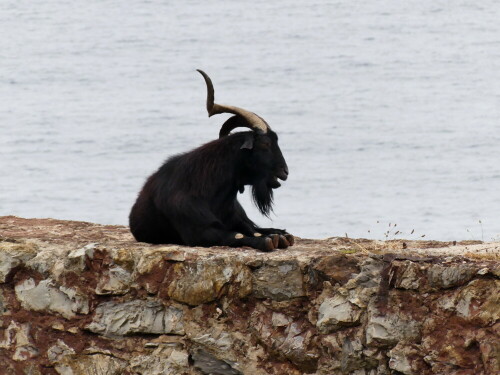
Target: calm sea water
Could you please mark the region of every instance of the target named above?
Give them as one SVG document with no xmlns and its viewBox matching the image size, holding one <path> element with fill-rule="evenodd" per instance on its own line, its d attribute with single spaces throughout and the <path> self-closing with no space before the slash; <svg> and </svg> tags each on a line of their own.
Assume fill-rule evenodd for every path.
<svg viewBox="0 0 500 375">
<path fill-rule="evenodd" d="M 2 0 L 0 8 L 0 215 L 13 214 L 28 217 L 50 217 L 126 225 L 128 213 L 146 177 L 168 157 L 216 138 L 221 124 L 229 116 L 221 115 L 208 119 L 205 110 L 205 84 L 195 69 L 202 68 L 213 77 L 217 101 L 247 108 L 263 116 L 280 135 L 281 146 L 290 167 L 290 178 L 276 193 L 276 206 L 272 224 L 261 218 L 246 196 L 241 197 L 252 218 L 260 224 L 277 226 L 304 237 L 347 235 L 357 237 L 390 238 L 476 239 L 488 240 L 500 237 L 500 4 L 492 0 L 376 2 L 372 1 L 262 1 L 235 2 L 190 0 L 176 1 L 55 0 L 39 2 Z"/>
</svg>

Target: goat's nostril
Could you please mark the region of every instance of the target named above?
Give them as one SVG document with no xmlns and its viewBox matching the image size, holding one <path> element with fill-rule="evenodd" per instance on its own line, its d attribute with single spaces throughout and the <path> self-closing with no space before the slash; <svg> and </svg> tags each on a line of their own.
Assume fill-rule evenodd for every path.
<svg viewBox="0 0 500 375">
<path fill-rule="evenodd" d="M 284 167 L 281 167 L 277 172 L 276 177 L 284 181 L 287 179 L 288 175 L 288 168 Z"/>
</svg>

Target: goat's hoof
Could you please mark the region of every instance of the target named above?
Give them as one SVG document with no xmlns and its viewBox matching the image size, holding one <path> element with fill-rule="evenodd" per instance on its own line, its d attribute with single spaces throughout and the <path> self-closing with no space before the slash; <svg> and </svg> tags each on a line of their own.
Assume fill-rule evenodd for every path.
<svg viewBox="0 0 500 375">
<path fill-rule="evenodd" d="M 278 248 L 280 240 L 279 235 L 277 234 L 270 234 L 268 237 L 272 239 L 274 247 L 274 248 Z"/>
<path fill-rule="evenodd" d="M 290 234 L 286 234 L 285 237 L 289 244 L 289 246 L 293 246 L 294 244 L 294 236 Z"/>
<path fill-rule="evenodd" d="M 281 235 L 279 235 L 279 242 L 278 247 L 283 249 L 289 247 L 287 246 L 291 246 L 290 245 L 288 241 L 285 236 Z"/>
<path fill-rule="evenodd" d="M 264 247 L 263 251 L 269 252 L 274 250 L 276 247 L 274 246 L 274 242 L 272 238 L 268 237 L 267 236 L 264 240 Z"/>
</svg>

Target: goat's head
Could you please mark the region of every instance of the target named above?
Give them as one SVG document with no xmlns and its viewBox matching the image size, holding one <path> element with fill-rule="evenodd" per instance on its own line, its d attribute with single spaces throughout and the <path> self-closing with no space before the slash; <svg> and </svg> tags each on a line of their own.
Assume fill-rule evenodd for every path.
<svg viewBox="0 0 500 375">
<path fill-rule="evenodd" d="M 281 186 L 277 179 L 286 180 L 289 172 L 288 167 L 280 149 L 278 143 L 278 136 L 270 127 L 264 119 L 254 113 L 238 107 L 218 104 L 214 102 L 214 89 L 210 78 L 205 72 L 197 70 L 204 77 L 207 87 L 207 109 L 209 117 L 215 114 L 226 113 L 231 113 L 235 115 L 228 119 L 222 126 L 219 134 L 219 139 L 228 136 L 231 131 L 236 128 L 243 127 L 249 128 L 253 131 L 245 133 L 241 147 L 245 168 L 248 172 L 245 183 L 253 186 L 253 198 L 258 207 L 263 214 L 268 215 L 272 208 L 272 201 L 273 197 L 272 190 Z"/>
</svg>

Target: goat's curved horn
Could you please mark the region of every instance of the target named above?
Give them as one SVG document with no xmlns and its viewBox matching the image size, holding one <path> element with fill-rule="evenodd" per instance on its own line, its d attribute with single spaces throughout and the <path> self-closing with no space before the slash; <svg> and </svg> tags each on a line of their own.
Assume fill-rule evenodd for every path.
<svg viewBox="0 0 500 375">
<path fill-rule="evenodd" d="M 219 135 L 221 137 L 228 135 L 230 131 L 237 127 L 247 127 L 259 133 L 266 134 L 270 128 L 268 124 L 260 117 L 254 113 L 234 106 L 225 105 L 221 105 L 214 102 L 214 90 L 212 82 L 209 76 L 201 70 L 197 69 L 198 72 L 204 77 L 207 87 L 207 110 L 210 118 L 213 114 L 230 113 L 243 117 L 242 118 L 247 121 L 244 123 L 240 121 L 233 121 L 228 124 L 223 126 Z"/>
</svg>

